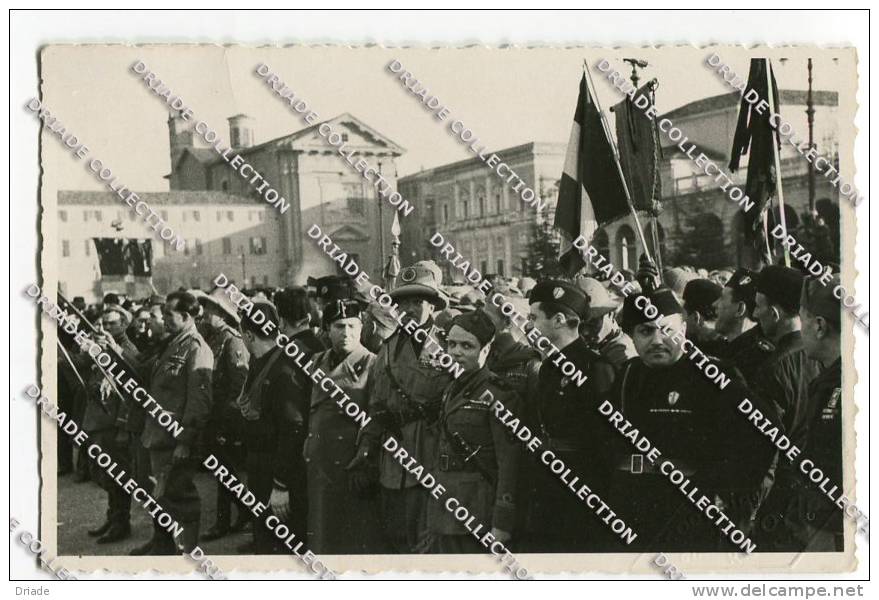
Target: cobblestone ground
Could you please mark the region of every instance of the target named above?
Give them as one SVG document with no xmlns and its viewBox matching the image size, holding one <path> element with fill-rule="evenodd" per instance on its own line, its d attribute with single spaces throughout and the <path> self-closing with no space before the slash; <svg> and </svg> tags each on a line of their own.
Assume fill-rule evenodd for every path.
<svg viewBox="0 0 879 600">
<path fill-rule="evenodd" d="M 108 544 L 97 544 L 96 539 L 87 535 L 87 531 L 101 525 L 104 521 L 107 504 L 106 493 L 95 483 L 90 481 L 81 483 L 75 482 L 73 473 L 58 477 L 58 533 L 59 555 L 127 555 L 130 550 L 148 541 L 152 534 L 152 524 L 146 511 L 139 505 L 133 503 L 131 511 L 132 536 L 124 540 Z M 208 473 L 198 472 L 195 480 L 202 502 L 201 534 L 214 523 L 216 490 L 213 478 Z M 207 542 L 199 541 L 199 545 L 207 555 L 232 555 L 241 553 L 238 548 L 251 540 L 250 531 L 231 534 L 218 540 Z M 233 521 L 235 513 L 233 507 Z"/>
</svg>

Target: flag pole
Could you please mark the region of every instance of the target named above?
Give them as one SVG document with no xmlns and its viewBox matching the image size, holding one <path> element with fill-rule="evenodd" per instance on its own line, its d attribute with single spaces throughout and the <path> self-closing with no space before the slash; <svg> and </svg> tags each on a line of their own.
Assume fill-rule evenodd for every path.
<svg viewBox="0 0 879 600">
<path fill-rule="evenodd" d="M 773 129 L 771 143 L 772 147 L 776 174 L 776 193 L 780 218 L 780 222 L 787 236 L 787 229 L 782 181 L 781 165 L 780 160 L 780 151 L 777 142 L 777 131 Z M 775 100 L 772 87 L 771 66 L 769 58 L 764 58 L 765 62 L 767 86 L 767 99 L 771 110 L 775 110 Z M 790 254 L 788 245 L 783 245 L 784 251 L 785 266 L 790 267 Z M 768 246 L 768 234 L 766 238 Z"/>
<path fill-rule="evenodd" d="M 655 264 L 653 260 L 641 226 L 640 221 L 635 210 L 629 189 L 621 167 L 618 149 L 614 139 L 611 135 L 609 126 L 605 115 L 601 107 L 591 76 L 586 59 L 584 59 L 583 66 L 590 92 L 601 119 L 605 134 L 610 144 L 614 154 L 614 160 L 622 185 L 626 198 L 628 206 L 631 212 L 642 247 L 648 261 Z"/>
</svg>

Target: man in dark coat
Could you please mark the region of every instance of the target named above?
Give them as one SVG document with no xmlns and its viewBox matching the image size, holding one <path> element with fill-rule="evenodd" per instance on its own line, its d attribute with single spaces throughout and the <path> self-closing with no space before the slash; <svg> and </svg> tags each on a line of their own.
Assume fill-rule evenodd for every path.
<svg viewBox="0 0 879 600">
<path fill-rule="evenodd" d="M 204 295 L 199 298 L 203 311 L 199 321 L 199 329 L 210 346 L 214 356 L 213 389 L 213 406 L 205 434 L 205 442 L 209 451 L 237 477 L 243 469 L 244 456 L 243 437 L 243 418 L 237 403 L 248 372 L 249 354 L 237 328 L 240 320 L 235 308 L 228 300 L 228 296 L 219 288 L 209 295 Z M 231 526 L 231 510 L 236 498 L 220 481 L 216 479 L 216 515 L 214 524 L 201 538 L 207 542 L 224 536 L 232 530 L 239 530 L 244 520 L 243 509 L 240 508 L 235 526 Z"/>
<path fill-rule="evenodd" d="M 613 383 L 614 369 L 597 352 L 590 350 L 579 334 L 580 321 L 588 314 L 589 300 L 577 286 L 561 280 L 544 280 L 533 288 L 529 297 L 532 324 L 588 378 L 581 388 L 555 364 L 556 356 L 547 356 L 540 367 L 537 394 L 525 412 L 532 432 L 539 432 L 545 450 L 550 450 L 599 495 L 607 495 L 612 467 L 608 448 L 613 432 L 608 431 L 595 407 Z M 529 454 L 525 467 L 531 487 L 520 552 L 576 552 L 597 551 L 609 544 L 609 534 L 605 524 L 533 454 Z"/>
<path fill-rule="evenodd" d="M 840 275 L 835 275 L 824 285 L 813 279 L 807 279 L 803 286 L 800 313 L 804 349 L 808 357 L 821 363 L 822 371 L 809 383 L 808 392 L 807 439 L 801 456 L 811 459 L 829 480 L 829 486 L 838 486 L 839 490 L 847 489 L 844 478 L 843 461 L 842 413 L 843 405 L 841 347 L 841 312 L 840 301 L 832 292 L 840 283 Z M 805 519 L 800 515 L 797 531 L 798 541 L 806 552 L 842 552 L 844 548 L 843 514 L 841 509 L 829 499 L 813 481 L 803 481 Z M 806 480 L 806 475 L 800 474 L 802 479 Z"/>
<path fill-rule="evenodd" d="M 119 469 L 129 473 L 131 460 L 129 438 L 124 419 L 124 401 L 114 385 L 98 366 L 92 364 L 87 384 L 87 403 L 82 427 L 89 435 L 92 441 L 96 443 L 114 459 Z M 131 496 L 94 461 L 92 466 L 92 478 L 106 491 L 108 500 L 107 517 L 104 525 L 88 531 L 88 535 L 97 537 L 100 544 L 119 541 L 131 536 L 130 519 Z M 101 332 L 94 341 L 101 347 L 111 346 L 131 367 L 136 369 L 138 365 L 138 350 L 126 335 L 126 328 L 130 321 L 130 314 L 117 305 L 107 305 L 100 321 Z"/>
<path fill-rule="evenodd" d="M 300 541 L 305 539 L 306 531 L 307 497 L 305 465 L 302 453 L 307 427 L 308 406 L 310 395 L 310 381 L 302 370 L 285 357 L 284 350 L 276 345 L 276 338 L 246 316 L 242 319 L 243 337 L 251 356 L 247 379 L 239 402 L 245 421 L 245 443 L 247 450 L 248 487 L 257 500 L 269 507 L 253 525 L 254 554 L 283 554 L 288 552 L 274 535 L 266 520 L 272 514 L 288 526 Z M 255 300 L 252 312 L 261 311 L 269 322 L 280 323 L 275 306 L 266 300 Z"/>
<path fill-rule="evenodd" d="M 806 355 L 803 345 L 799 313 L 803 276 L 799 271 L 783 266 L 771 265 L 764 268 L 757 276 L 756 305 L 754 315 L 767 339 L 772 345 L 772 352 L 755 373 L 752 387 L 755 394 L 775 404 L 783 427 L 792 443 L 801 448 L 805 444 L 809 418 L 808 399 L 808 385 L 819 373 L 820 365 Z M 774 477 L 774 481 L 757 517 L 758 541 L 765 550 L 796 551 L 801 549 L 796 538 L 795 515 L 803 509 L 794 506 L 800 496 L 801 479 L 795 465 L 789 461 L 780 459 Z"/>
<path fill-rule="evenodd" d="M 616 467 L 611 502 L 613 509 L 629 520 L 638 537 L 626 551 L 718 551 L 727 548 L 719 528 L 707 513 L 703 514 L 662 469 L 667 460 L 688 479 L 690 491 L 698 487 L 697 501 L 703 494 L 746 534 L 755 505 L 749 502 L 739 506 L 738 498 L 749 498 L 759 489 L 772 464 L 775 448 L 736 408 L 747 397 L 764 415 L 773 416 L 773 405 L 749 395 L 740 377 L 731 367 L 715 362 L 732 382 L 722 388 L 701 371 L 692 355 L 693 343 L 685 337 L 687 331 L 680 305 L 670 289 L 660 288 L 645 294 L 633 294 L 625 299 L 622 317 L 623 328 L 632 338 L 639 355 L 627 363 L 615 382 L 609 400 L 628 422 L 662 454 L 660 459 L 652 460 L 637 451 L 620 431 L 615 431 Z M 642 308 L 649 304 L 659 312 L 649 319 Z"/>
<path fill-rule="evenodd" d="M 385 554 L 379 514 L 376 456 L 366 460 L 355 460 L 361 427 L 337 402 L 339 394 L 334 387 L 328 390 L 313 384 L 310 403 L 309 430 L 304 451 L 308 478 L 308 546 L 317 554 Z M 337 299 L 324 304 L 323 323 L 332 348 L 314 356 L 315 369 L 321 369 L 350 399 L 349 403 L 366 410 L 371 390 L 371 369 L 376 357 L 361 344 L 361 306 L 357 301 Z"/>
</svg>

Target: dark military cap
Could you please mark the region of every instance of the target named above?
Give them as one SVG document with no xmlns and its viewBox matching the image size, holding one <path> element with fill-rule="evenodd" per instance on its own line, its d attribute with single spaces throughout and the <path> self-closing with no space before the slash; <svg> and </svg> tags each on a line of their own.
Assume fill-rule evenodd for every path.
<svg viewBox="0 0 879 600">
<path fill-rule="evenodd" d="M 242 311 L 241 317 L 241 326 L 243 330 L 252 332 L 258 337 L 263 338 L 267 338 L 271 336 L 265 333 L 264 326 L 267 321 L 274 323 L 276 327 L 280 324 L 280 321 L 276 306 L 266 299 L 254 299 L 250 310 L 246 312 Z M 257 318 L 258 310 L 265 317 L 265 321 Z"/>
<path fill-rule="evenodd" d="M 338 299 L 349 299 L 353 296 L 354 290 L 353 280 L 349 277 L 344 275 L 331 275 L 318 278 L 308 277 L 307 284 L 315 287 L 317 298 L 324 301 L 330 301 Z"/>
<path fill-rule="evenodd" d="M 800 296 L 804 279 L 802 274 L 795 269 L 779 265 L 770 265 L 763 268 L 757 275 L 756 291 L 765 295 L 771 303 L 779 305 L 789 313 L 798 313 L 800 306 Z"/>
<path fill-rule="evenodd" d="M 473 311 L 459 314 L 452 319 L 448 328 L 449 332 L 456 325 L 475 336 L 483 347 L 487 344 L 492 341 L 496 333 L 496 328 L 491 320 L 481 308 Z"/>
<path fill-rule="evenodd" d="M 529 304 L 540 302 L 552 302 L 567 307 L 582 319 L 588 319 L 589 299 L 576 285 L 566 281 L 558 280 L 545 280 L 538 283 L 531 291 L 529 298 Z"/>
<path fill-rule="evenodd" d="M 810 277 L 804 279 L 800 302 L 803 308 L 813 315 L 822 317 L 835 325 L 838 330 L 841 325 L 841 309 L 840 302 L 833 290 L 841 284 L 840 274 L 836 274 L 824 285 L 819 279 Z"/>
<path fill-rule="evenodd" d="M 335 321 L 348 318 L 361 318 L 362 305 L 357 300 L 345 300 L 337 299 L 331 301 L 325 305 L 323 312 L 323 326 L 327 327 Z"/>
<path fill-rule="evenodd" d="M 722 288 L 717 284 L 707 279 L 700 278 L 689 281 L 686 285 L 683 292 L 683 298 L 684 304 L 688 311 L 696 311 L 704 315 L 713 314 L 714 310 L 712 304 L 722 295 Z"/>
<path fill-rule="evenodd" d="M 662 315 L 680 314 L 683 310 L 672 290 L 666 287 L 661 287 L 647 294 L 631 294 L 625 298 L 621 315 L 621 325 L 624 331 L 629 332 L 637 325 L 656 320 Z M 635 304 L 638 297 L 646 297 L 649 302 L 639 302 L 640 307 Z M 657 309 L 657 313 L 653 314 L 651 309 L 647 309 L 651 305 Z"/>
<path fill-rule="evenodd" d="M 738 296 L 744 300 L 753 299 L 756 294 L 756 274 L 750 270 L 745 268 L 738 268 L 727 282 L 725 286 L 736 291 Z"/>
</svg>

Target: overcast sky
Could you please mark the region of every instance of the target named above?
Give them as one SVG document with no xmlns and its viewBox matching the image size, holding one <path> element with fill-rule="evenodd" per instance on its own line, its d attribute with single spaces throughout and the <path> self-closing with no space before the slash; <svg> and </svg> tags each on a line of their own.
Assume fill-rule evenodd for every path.
<svg viewBox="0 0 879 600">
<path fill-rule="evenodd" d="M 622 57 L 636 56 L 650 61 L 642 79 L 658 77 L 657 105 L 661 113 L 698 99 L 730 91 L 727 85 L 703 63 L 711 51 L 684 47 L 614 51 L 583 49 L 446 49 L 442 50 L 326 47 L 256 48 L 205 46 L 148 47 L 96 46 L 60 46 L 45 50 L 42 59 L 43 101 L 90 149 L 90 156 L 100 158 L 132 188 L 141 191 L 166 191 L 169 166 L 166 106 L 129 69 L 140 58 L 194 110 L 196 120 L 205 120 L 228 140 L 227 117 L 244 112 L 254 119 L 257 144 L 302 128 L 304 123 L 252 73 L 258 63 L 265 62 L 325 120 L 348 111 L 407 150 L 398 161 L 399 176 L 472 156 L 420 103 L 385 68 L 395 57 L 451 109 L 450 119 L 460 119 L 494 150 L 532 141 L 567 142 L 584 58 L 592 65 L 605 56 L 620 70 L 629 70 Z M 806 90 L 806 55 L 788 48 L 752 53 L 732 48 L 716 50 L 735 71 L 746 78 L 750 56 L 771 56 L 780 88 Z M 44 165 L 59 189 L 101 189 L 101 184 L 54 139 L 44 141 Z M 843 79 L 853 90 L 855 73 L 852 51 L 818 50 L 814 57 L 814 89 L 840 90 Z M 594 69 L 592 73 L 604 110 L 621 97 Z"/>
</svg>

